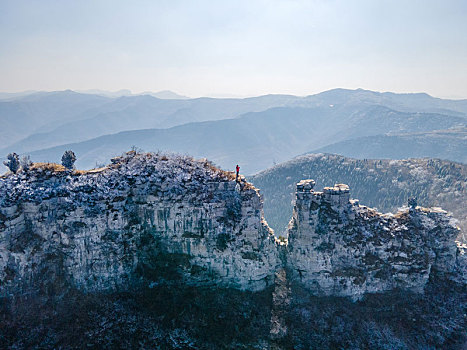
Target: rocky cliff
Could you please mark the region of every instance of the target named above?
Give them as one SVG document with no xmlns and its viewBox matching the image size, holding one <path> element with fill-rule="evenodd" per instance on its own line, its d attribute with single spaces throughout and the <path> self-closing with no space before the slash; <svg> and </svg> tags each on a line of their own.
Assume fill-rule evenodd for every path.
<svg viewBox="0 0 467 350">
<path fill-rule="evenodd" d="M 323 192 L 314 192 L 314 180 L 303 180 L 297 184 L 296 200 L 288 232 L 288 265 L 295 279 L 300 281 L 316 294 L 347 296 L 358 299 L 365 293 L 375 293 L 398 289 L 406 289 L 421 293 L 429 279 L 435 275 L 457 278 L 461 271 L 460 252 L 454 240 L 458 232 L 455 222 L 445 211 L 435 208 L 429 209 L 418 207 L 413 201 L 411 207 L 394 214 L 382 214 L 370 208 L 360 205 L 358 201 L 350 199 L 349 186 L 340 183 L 332 187 L 325 187 Z"/>
<path fill-rule="evenodd" d="M 257 189 L 243 179 L 237 184 L 234 175 L 216 168 L 204 160 L 197 161 L 188 157 L 131 153 L 115 158 L 108 167 L 86 172 L 69 172 L 57 165 L 37 164 L 30 170 L 6 176 L 0 180 L 0 291 L 7 293 L 34 287 L 47 291 L 58 286 L 69 285 L 85 291 L 124 290 L 142 283 L 150 286 L 179 283 L 186 285 L 219 285 L 244 290 L 261 290 L 272 283 L 274 274 L 280 262 L 274 237 L 263 217 L 261 198 Z M 315 294 L 360 297 L 364 294 L 380 292 L 402 288 L 422 292 L 430 277 L 437 275 L 465 279 L 465 257 L 453 241 L 458 232 L 453 219 L 440 209 L 428 209 L 414 206 L 394 214 L 382 214 L 351 199 L 348 186 L 342 184 L 324 188 L 323 192 L 313 191 L 314 180 L 304 180 L 297 184 L 296 200 L 289 228 L 285 259 L 294 279 L 302 282 Z"/>
<path fill-rule="evenodd" d="M 244 290 L 260 290 L 270 283 L 279 260 L 273 235 L 263 218 L 261 198 L 257 190 L 243 179 L 236 186 L 235 175 L 220 170 L 203 160 L 198 161 L 188 157 L 129 153 L 113 160 L 111 166 L 88 172 L 69 172 L 57 165 L 37 164 L 29 171 L 6 176 L 0 180 L 0 292 L 17 294 L 32 286 L 49 291 L 59 285 L 70 285 L 84 291 L 124 290 L 142 283 L 149 286 L 182 282 L 189 285 L 217 285 Z"/>
<path fill-rule="evenodd" d="M 296 199 L 287 242 L 282 240 L 280 249 L 262 214 L 262 202 L 258 190 L 241 178 L 237 184 L 234 174 L 220 170 L 207 161 L 178 156 L 130 153 L 114 158 L 109 166 L 91 171 L 67 171 L 57 164 L 36 164 L 29 170 L 0 177 L 0 348 L 123 348 L 208 349 L 236 348 L 253 349 L 295 348 L 312 349 L 346 348 L 363 349 L 462 348 L 466 342 L 467 272 L 465 246 L 457 248 L 454 241 L 457 231 L 454 221 L 442 210 L 417 207 L 416 203 L 394 215 L 379 213 L 350 199 L 349 187 L 341 184 L 315 193 L 313 180 L 304 180 L 297 185 Z"/>
</svg>

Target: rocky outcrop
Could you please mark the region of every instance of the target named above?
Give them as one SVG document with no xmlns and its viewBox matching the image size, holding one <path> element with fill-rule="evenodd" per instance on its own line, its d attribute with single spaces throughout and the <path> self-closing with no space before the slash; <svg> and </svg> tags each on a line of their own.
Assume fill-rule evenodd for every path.
<svg viewBox="0 0 467 350">
<path fill-rule="evenodd" d="M 411 206 L 394 215 L 378 213 L 351 200 L 348 186 L 340 184 L 314 193 L 312 179 L 297 184 L 296 200 L 287 240 L 281 238 L 279 248 L 262 215 L 262 202 L 257 189 L 241 178 L 237 184 L 234 174 L 215 168 L 209 162 L 185 157 L 129 153 L 104 168 L 86 172 L 70 172 L 55 164 L 35 164 L 31 170 L 0 177 L 0 348 L 72 348 L 93 347 L 222 349 L 227 348 L 414 348 L 461 348 L 465 342 L 467 259 L 464 245 L 457 250 L 453 240 L 457 232 L 453 222 L 442 210 L 420 208 L 411 200 Z M 377 293 L 356 303 L 342 298 L 317 298 L 311 295 L 347 296 L 357 300 L 365 293 Z M 399 289 L 409 289 L 420 293 L 409 293 Z M 264 288 L 273 282 L 275 272 L 274 288 Z"/>
<path fill-rule="evenodd" d="M 398 288 L 422 292 L 430 277 L 439 275 L 448 276 L 459 275 L 458 257 L 459 251 L 454 240 L 458 232 L 454 221 L 443 210 L 435 208 L 429 209 L 418 207 L 413 201 L 411 207 L 400 211 L 396 214 L 382 214 L 373 209 L 360 205 L 357 200 L 350 200 L 349 186 L 340 183 L 332 187 L 326 187 L 323 192 L 314 192 L 314 180 L 303 180 L 297 184 L 296 200 L 288 231 L 288 266 L 295 280 L 303 282 L 314 294 L 349 296 L 355 299 L 360 297 L 365 293 L 378 293 Z"/>
<path fill-rule="evenodd" d="M 35 165 L 30 171 L 12 174 L 0 179 L 0 292 L 6 293 L 30 287 L 49 288 L 62 283 L 87 291 L 123 290 L 141 283 L 151 286 L 161 283 L 180 283 L 199 285 L 217 285 L 246 290 L 260 290 L 271 282 L 278 263 L 278 256 L 273 235 L 262 215 L 262 203 L 258 190 L 243 179 L 237 184 L 233 175 L 218 169 L 205 160 L 198 161 L 188 157 L 130 153 L 112 160 L 113 164 L 101 169 L 85 172 L 68 172 L 56 165 Z"/>
<path fill-rule="evenodd" d="M 280 259 L 275 239 L 263 217 L 260 192 L 242 178 L 237 184 L 234 174 L 220 170 L 207 161 L 187 157 L 129 153 L 112 160 L 112 165 L 88 172 L 68 171 L 57 165 L 37 164 L 30 170 L 8 175 L 0 179 L 0 293 L 20 293 L 29 288 L 44 290 L 48 293 L 63 285 L 76 287 L 84 291 L 101 291 L 124 290 L 141 284 L 152 287 L 159 284 L 214 285 L 257 291 L 272 283 L 280 260 L 286 261 L 293 280 L 302 282 L 312 293 L 358 298 L 365 293 L 375 293 L 400 288 L 421 292 L 431 277 L 443 275 L 465 283 L 465 255 L 456 246 L 454 239 L 458 232 L 454 221 L 443 210 L 420 208 L 412 200 L 409 207 L 395 214 L 381 214 L 350 199 L 349 187 L 342 184 L 324 188 L 324 192 L 314 192 L 314 180 L 305 180 L 298 183 L 294 210 L 288 233 L 288 244 L 282 243 Z"/>
</svg>

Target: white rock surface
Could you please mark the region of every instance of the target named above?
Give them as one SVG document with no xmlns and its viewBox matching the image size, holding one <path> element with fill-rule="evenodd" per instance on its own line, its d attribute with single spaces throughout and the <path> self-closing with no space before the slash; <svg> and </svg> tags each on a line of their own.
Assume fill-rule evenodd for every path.
<svg viewBox="0 0 467 350">
<path fill-rule="evenodd" d="M 288 231 L 288 265 L 294 279 L 303 283 L 315 294 L 327 295 L 348 296 L 357 299 L 366 293 L 382 292 L 398 288 L 422 292 L 430 277 L 434 274 L 446 276 L 458 276 L 465 262 L 460 262 L 459 251 L 454 240 L 458 232 L 454 221 L 443 210 L 422 208 L 406 209 L 396 214 L 382 214 L 370 208 L 359 205 L 358 201 L 349 199 L 349 186 L 340 183 L 332 187 L 325 187 L 323 192 L 314 192 L 314 180 L 303 180 L 297 184 L 296 200 Z"/>
<path fill-rule="evenodd" d="M 127 290 L 141 284 L 151 286 L 159 284 L 217 285 L 245 290 L 260 290 L 271 284 L 280 262 L 277 246 L 272 232 L 263 218 L 261 198 L 258 191 L 242 177 L 236 182 L 234 173 L 224 172 L 205 160 L 196 161 L 188 157 L 130 153 L 114 159 L 110 166 L 93 171 L 71 173 L 43 165 L 26 172 L 0 177 L 0 294 L 28 292 L 30 287 L 52 293 L 58 287 L 71 285 L 85 291 Z M 349 186 L 342 184 L 324 188 L 324 192 L 313 192 L 314 180 L 304 180 L 297 184 L 296 200 L 288 234 L 288 245 L 281 247 L 291 278 L 305 284 L 313 294 L 347 296 L 357 299 L 366 293 L 382 292 L 398 288 L 422 292 L 430 277 L 444 276 L 465 284 L 467 259 L 454 240 L 458 232 L 454 221 L 440 208 L 407 208 L 394 215 L 379 213 L 350 199 Z"/>
<path fill-rule="evenodd" d="M 272 282 L 279 261 L 274 237 L 263 217 L 261 200 L 258 190 L 243 180 L 240 184 L 241 190 L 236 192 L 235 176 L 214 167 L 207 161 L 197 161 L 188 157 L 129 153 L 113 160 L 113 164 L 98 171 L 83 173 L 48 170 L 44 167 L 0 179 L 0 292 L 5 293 L 49 281 L 53 285 L 60 281 L 87 291 L 125 289 L 139 283 L 154 284 L 180 282 L 198 285 L 216 285 L 248 290 L 260 290 Z"/>
</svg>

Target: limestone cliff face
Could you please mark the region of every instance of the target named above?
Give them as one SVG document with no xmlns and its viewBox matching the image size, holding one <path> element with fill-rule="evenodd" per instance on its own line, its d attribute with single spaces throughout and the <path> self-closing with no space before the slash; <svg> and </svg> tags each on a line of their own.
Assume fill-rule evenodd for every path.
<svg viewBox="0 0 467 350">
<path fill-rule="evenodd" d="M 124 289 L 139 283 L 152 285 L 160 283 L 182 283 L 200 285 L 217 285 L 250 290 L 260 290 L 270 283 L 278 262 L 278 256 L 273 235 L 263 218 L 261 199 L 257 189 L 242 180 L 238 187 L 233 176 L 214 167 L 206 161 L 198 161 L 185 157 L 130 153 L 125 156 L 112 160 L 114 164 L 100 170 L 83 173 L 49 169 L 44 166 L 0 179 L 0 292 L 7 293 L 31 286 L 43 287 L 44 281 L 59 281 L 86 291 Z"/>
<path fill-rule="evenodd" d="M 349 186 L 341 184 L 326 188 L 321 192 L 313 192 L 314 180 L 304 180 L 297 184 L 296 201 L 288 232 L 288 265 L 295 279 L 302 282 L 313 292 L 317 294 L 347 296 L 358 298 L 365 293 L 381 292 L 397 288 L 422 292 L 431 275 L 459 276 L 461 267 L 459 251 L 454 240 L 458 232 L 454 221 L 443 210 L 414 207 L 401 211 L 395 215 L 379 213 L 371 208 L 359 205 L 358 201 L 350 199 Z"/>
<path fill-rule="evenodd" d="M 0 295 L 25 291 L 31 288 L 53 293 L 57 286 L 73 286 L 85 291 L 125 290 L 141 284 L 152 286 L 159 284 L 217 285 L 245 290 L 261 290 L 272 282 L 280 260 L 274 237 L 263 217 L 259 191 L 242 179 L 238 185 L 233 175 L 216 168 L 208 162 L 187 157 L 129 153 L 114 160 L 110 166 L 89 172 L 68 172 L 58 166 L 37 165 L 29 171 L 0 178 Z M 458 232 L 453 220 L 442 210 L 413 207 L 395 214 L 381 214 L 350 199 L 349 188 L 345 185 L 337 185 L 320 192 L 313 192 L 314 180 L 305 180 L 297 184 L 296 201 L 288 235 L 288 244 L 282 252 L 293 279 L 304 284 L 315 294 L 347 296 L 358 298 L 364 294 L 401 288 L 422 292 L 431 276 L 444 275 L 466 283 L 466 258 L 456 246 L 454 239 Z"/>
</svg>

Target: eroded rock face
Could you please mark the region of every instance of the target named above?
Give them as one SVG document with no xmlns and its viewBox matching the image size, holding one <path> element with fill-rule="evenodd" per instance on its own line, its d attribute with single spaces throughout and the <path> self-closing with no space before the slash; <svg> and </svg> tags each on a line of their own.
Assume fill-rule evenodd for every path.
<svg viewBox="0 0 467 350">
<path fill-rule="evenodd" d="M 31 286 L 48 288 L 59 282 L 71 285 L 86 291 L 124 289 L 139 283 L 152 285 L 160 283 L 182 283 L 200 285 L 218 285 L 249 290 L 261 290 L 271 282 L 279 260 L 273 235 L 262 216 L 262 203 L 258 190 L 243 180 L 236 189 L 235 177 L 214 167 L 208 161 L 196 161 L 188 157 L 130 153 L 113 161 L 113 165 L 95 172 L 73 173 L 36 168 L 29 171 L 0 179 L 0 292 L 7 293 Z M 49 286 L 42 286 L 49 280 Z"/>
<path fill-rule="evenodd" d="M 444 211 L 435 208 L 429 209 L 419 207 L 409 208 L 396 214 L 382 214 L 370 208 L 359 205 L 358 201 L 350 199 L 349 186 L 341 184 L 325 188 L 323 192 L 313 192 L 314 180 L 304 180 L 297 184 L 296 200 L 292 218 L 288 231 L 288 266 L 292 272 L 294 279 L 303 283 L 315 294 L 346 296 L 359 299 L 364 293 L 381 292 L 398 288 L 422 292 L 430 276 L 437 274 L 448 276 L 458 276 L 462 268 L 458 249 L 454 240 L 458 232 L 454 221 Z"/>
</svg>

